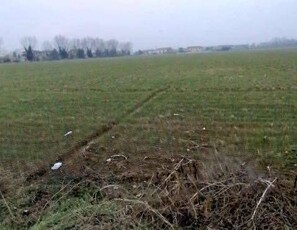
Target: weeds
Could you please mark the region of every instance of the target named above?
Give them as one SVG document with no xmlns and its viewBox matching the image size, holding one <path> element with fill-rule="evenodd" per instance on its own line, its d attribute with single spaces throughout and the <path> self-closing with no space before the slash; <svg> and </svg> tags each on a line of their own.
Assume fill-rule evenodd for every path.
<svg viewBox="0 0 297 230">
<path fill-rule="evenodd" d="M 251 175 L 252 166 L 244 163 L 231 163 L 229 158 L 219 153 L 214 145 L 213 151 L 209 153 L 213 156 L 213 161 L 208 163 L 194 159 L 189 156 L 161 156 L 157 163 L 146 157 L 141 161 L 132 158 L 115 160 L 103 163 L 109 165 L 109 171 L 99 172 L 96 165 L 85 169 L 79 173 L 65 167 L 63 172 L 57 172 L 40 177 L 30 182 L 31 186 L 23 190 L 22 197 L 32 197 L 18 205 L 12 202 L 15 209 L 5 218 L 7 223 L 15 227 L 30 227 L 34 229 L 55 229 L 62 228 L 85 229 L 115 229 L 119 228 L 132 229 L 175 229 L 179 228 L 188 229 L 249 229 L 253 228 L 264 229 L 280 229 L 284 228 L 295 229 L 297 225 L 295 216 L 297 212 L 296 199 L 297 195 L 292 176 L 291 180 L 274 171 L 260 172 L 254 171 Z M 28 216 L 21 212 L 21 207 L 28 209 Z M 109 177 L 112 173 L 114 180 L 111 185 Z M 126 170 L 120 170 L 124 164 Z M 3 204 L 7 204 L 6 200 L 2 199 Z M 140 163 L 142 167 L 134 168 Z M 13 199 L 21 200 L 21 196 Z M 123 162 L 120 167 L 119 162 Z"/>
</svg>

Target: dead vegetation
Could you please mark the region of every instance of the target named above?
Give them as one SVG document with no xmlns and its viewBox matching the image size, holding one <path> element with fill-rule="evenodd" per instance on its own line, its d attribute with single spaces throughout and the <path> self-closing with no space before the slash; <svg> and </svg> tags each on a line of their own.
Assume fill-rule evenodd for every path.
<svg viewBox="0 0 297 230">
<path fill-rule="evenodd" d="M 297 212 L 296 201 L 296 191 L 284 179 L 272 178 L 267 175 L 260 178 L 252 178 L 249 174 L 246 166 L 242 165 L 235 170 L 230 169 L 224 164 L 225 171 L 221 171 L 219 164 L 216 172 L 208 172 L 204 170 L 200 162 L 182 157 L 171 172 L 167 172 L 160 176 L 161 172 L 157 172 L 145 185 L 143 184 L 140 193 L 136 194 L 134 198 L 129 198 L 125 196 L 114 200 L 121 202 L 126 207 L 126 211 L 124 215 L 132 215 L 134 220 L 144 220 L 150 227 L 160 229 L 169 228 L 173 229 L 177 227 L 192 229 L 208 228 L 209 229 L 248 229 L 252 228 L 265 229 L 281 229 L 285 228 L 292 229 L 296 228 L 297 224 L 295 216 Z"/>
<path fill-rule="evenodd" d="M 5 219 L 4 223 L 15 228 L 27 228 L 33 226 L 52 228 L 55 225 L 45 224 L 47 213 L 63 212 L 63 204 L 68 201 L 84 200 L 84 206 L 77 211 L 71 205 L 65 209 L 74 216 L 65 228 L 80 229 L 115 229 L 119 228 L 132 229 L 138 228 L 174 229 L 296 229 L 297 199 L 296 189 L 293 184 L 293 176 L 291 180 L 271 170 L 262 173 L 257 172 L 251 173 L 252 165 L 239 162 L 235 162 L 221 155 L 214 149 L 207 153 L 212 155 L 213 161 L 205 162 L 182 155 L 163 156 L 152 154 L 141 159 L 135 159 L 123 157 L 111 157 L 111 161 L 103 161 L 101 165 L 89 163 L 95 159 L 81 155 L 78 159 L 66 161 L 60 171 L 48 173 L 25 182 L 22 192 L 13 197 L 17 202 L 13 200 L 5 188 L 5 183 L 1 179 L 1 216 Z M 98 207 L 103 206 L 107 209 L 114 206 L 114 211 L 108 214 L 104 211 L 97 211 Z M 87 154 L 98 154 L 94 151 Z M 6 193 L 10 200 L 5 199 Z M 66 221 L 64 216 L 61 221 Z"/>
</svg>

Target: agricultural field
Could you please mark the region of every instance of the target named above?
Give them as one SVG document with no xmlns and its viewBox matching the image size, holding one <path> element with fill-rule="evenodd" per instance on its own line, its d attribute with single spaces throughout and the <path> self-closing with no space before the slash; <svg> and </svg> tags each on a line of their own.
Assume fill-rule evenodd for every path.
<svg viewBox="0 0 297 230">
<path fill-rule="evenodd" d="M 297 225 L 295 218 L 297 209 L 293 189 L 297 166 L 297 49 L 263 51 L 138 57 L 13 64 L 0 65 L 0 224 L 7 229 L 21 228 L 44 229 L 109 229 L 191 228 L 195 229 L 207 226 L 212 229 L 251 228 L 253 224 L 261 228 L 273 225 L 281 228 L 294 229 Z M 268 186 L 257 179 L 261 175 L 270 183 L 278 183 L 270 193 L 272 204 L 257 208 L 257 203 Z M 59 171 L 51 171 L 49 166 L 56 161 L 64 163 Z M 281 212 L 284 216 L 278 219 L 276 214 L 279 200 L 284 207 Z M 232 211 L 231 206 L 238 205 L 237 212 Z M 239 196 L 245 188 L 247 196 Z M 246 207 L 239 206 L 246 198 Z M 224 215 L 224 211 L 229 215 L 229 219 Z M 71 130 L 71 135 L 64 135 Z"/>
</svg>

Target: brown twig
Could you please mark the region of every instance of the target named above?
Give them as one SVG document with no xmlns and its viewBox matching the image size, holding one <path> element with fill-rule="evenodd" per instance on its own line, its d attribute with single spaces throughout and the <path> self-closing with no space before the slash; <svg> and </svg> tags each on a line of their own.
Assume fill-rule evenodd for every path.
<svg viewBox="0 0 297 230">
<path fill-rule="evenodd" d="M 173 170 L 163 182 L 162 185 L 166 183 L 171 177 L 181 166 L 184 159 L 183 157 L 174 168 Z"/>
<path fill-rule="evenodd" d="M 14 223 L 15 221 L 15 217 L 12 212 L 4 196 L 0 190 L 1 199 L 2 198 L 3 199 L 5 206 L 6 206 L 11 217 L 11 219 Z"/>
<path fill-rule="evenodd" d="M 165 223 L 172 229 L 174 229 L 174 227 L 161 213 L 157 210 L 153 208 L 146 202 L 141 201 L 139 200 L 123 199 L 114 199 L 117 201 L 121 201 L 131 203 L 144 205 L 147 209 L 155 214 Z"/>
<path fill-rule="evenodd" d="M 128 158 L 128 157 L 124 155 L 112 155 L 112 157 L 111 155 L 109 159 L 118 158 L 124 158 L 126 161 Z"/>
</svg>

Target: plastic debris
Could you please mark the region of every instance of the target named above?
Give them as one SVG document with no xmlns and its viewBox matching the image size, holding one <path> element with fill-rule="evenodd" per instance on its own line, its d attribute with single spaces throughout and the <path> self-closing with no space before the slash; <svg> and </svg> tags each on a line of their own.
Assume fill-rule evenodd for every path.
<svg viewBox="0 0 297 230">
<path fill-rule="evenodd" d="M 111 159 L 116 158 L 117 158 L 121 157 L 125 159 L 126 161 L 128 158 L 128 157 L 124 155 L 113 155 L 109 158 L 113 158 Z"/>
<path fill-rule="evenodd" d="M 111 157 L 106 160 L 107 163 L 111 162 L 114 158 L 124 158 L 126 160 L 129 158 L 124 155 L 111 155 L 113 156 L 109 156 Z"/>
<path fill-rule="evenodd" d="M 70 131 L 64 134 L 65 137 L 72 134 L 74 132 Z"/>
<path fill-rule="evenodd" d="M 185 117 L 183 115 L 176 113 L 174 113 L 173 116 L 180 117 Z"/>
<path fill-rule="evenodd" d="M 140 193 L 135 196 L 138 198 L 140 198 L 143 194 Z"/>
<path fill-rule="evenodd" d="M 53 170 L 57 170 L 62 166 L 62 162 L 58 162 L 54 164 L 51 168 Z"/>
<path fill-rule="evenodd" d="M 28 216 L 30 214 L 29 210 L 23 210 L 23 214 L 24 216 Z"/>
</svg>

